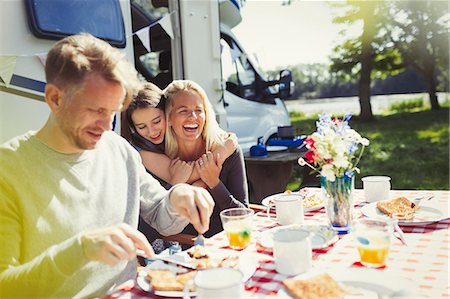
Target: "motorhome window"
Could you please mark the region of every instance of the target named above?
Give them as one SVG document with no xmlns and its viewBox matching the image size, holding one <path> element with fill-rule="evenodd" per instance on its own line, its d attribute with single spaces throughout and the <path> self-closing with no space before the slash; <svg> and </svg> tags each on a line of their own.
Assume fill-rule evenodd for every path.
<svg viewBox="0 0 450 299">
<path fill-rule="evenodd" d="M 256 87 L 256 74 L 246 55 L 241 50 L 230 38 L 222 37 L 221 42 L 221 56 L 223 77 L 226 81 L 226 87 L 228 91 L 248 100 L 257 100 Z"/>
<path fill-rule="evenodd" d="M 126 39 L 122 13 L 118 0 L 98 0 L 94 1 L 90 0 L 65 1 L 47 0 L 26 0 L 27 11 L 29 24 L 34 35 L 39 38 L 57 40 L 69 35 L 76 34 L 82 32 L 87 32 L 110 43 L 111 45 L 122 48 L 126 47 Z"/>
<path fill-rule="evenodd" d="M 133 41 L 135 61 L 135 66 L 138 71 L 146 80 L 154 83 L 161 88 L 165 88 L 172 80 L 171 40 L 169 36 L 157 21 L 168 15 L 169 11 L 167 6 L 167 2 L 162 1 L 132 0 L 131 3 L 132 27 L 134 33 L 143 28 L 150 26 L 149 38 L 150 50 L 145 46 L 137 35 L 133 35 Z"/>
</svg>

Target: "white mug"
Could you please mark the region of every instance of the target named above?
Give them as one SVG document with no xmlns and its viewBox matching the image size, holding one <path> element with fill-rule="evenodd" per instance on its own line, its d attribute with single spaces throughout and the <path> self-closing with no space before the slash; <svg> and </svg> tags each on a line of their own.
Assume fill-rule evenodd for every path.
<svg viewBox="0 0 450 299">
<path fill-rule="evenodd" d="M 382 200 L 389 200 L 389 192 L 391 188 L 391 184 L 390 182 L 391 178 L 387 176 L 368 176 L 362 178 L 364 194 L 367 201 L 370 202 L 374 202 Z"/>
<path fill-rule="evenodd" d="M 271 219 L 273 219 L 270 213 L 271 207 L 275 206 L 277 221 L 280 225 L 301 224 L 304 222 L 303 202 L 303 197 L 298 194 L 281 194 L 274 198 L 272 203 L 269 204 L 267 211 L 267 216 Z"/>
<path fill-rule="evenodd" d="M 276 231 L 273 236 L 274 246 L 273 251 L 275 262 L 276 270 L 278 273 L 290 276 L 303 273 L 311 269 L 312 257 L 312 252 L 310 236 L 310 232 L 297 228 L 285 228 Z"/>
<path fill-rule="evenodd" d="M 188 293 L 191 286 L 194 285 L 196 289 L 196 298 L 199 299 L 222 298 L 242 298 L 244 293 L 243 275 L 241 271 L 231 268 L 212 268 L 198 271 L 193 280 L 187 283 L 184 288 L 184 299 L 190 299 Z"/>
</svg>

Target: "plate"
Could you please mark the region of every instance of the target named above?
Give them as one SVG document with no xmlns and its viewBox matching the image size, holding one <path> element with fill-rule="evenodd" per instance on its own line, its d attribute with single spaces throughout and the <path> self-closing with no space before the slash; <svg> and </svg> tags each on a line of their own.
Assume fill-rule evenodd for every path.
<svg viewBox="0 0 450 299">
<path fill-rule="evenodd" d="M 350 294 L 343 297 L 348 299 L 361 298 L 414 298 L 418 297 L 418 290 L 413 281 L 384 272 L 372 269 L 366 269 L 344 268 L 342 269 L 333 269 L 315 270 L 296 276 L 299 279 L 307 279 L 326 272 L 336 281 L 345 285 L 353 292 L 357 292 L 359 294 Z M 292 298 L 283 287 L 278 291 L 277 298 Z"/>
<path fill-rule="evenodd" d="M 251 251 L 247 251 L 245 250 L 238 252 L 230 250 L 216 249 L 208 249 L 208 253 L 213 261 L 219 261 L 225 257 L 230 256 L 238 256 L 238 261 L 237 268 L 243 273 L 243 282 L 246 282 L 255 272 L 258 266 L 258 264 L 254 256 Z M 147 269 L 168 269 L 174 273 L 182 273 L 190 271 L 184 268 L 171 264 L 167 264 L 160 260 L 156 260 L 148 265 L 142 270 L 138 272 L 136 282 L 139 287 L 146 292 L 153 293 L 156 295 L 166 297 L 183 297 L 183 292 L 179 291 L 156 291 L 152 290 L 151 285 L 147 277 Z M 195 260 L 190 258 L 185 251 L 173 255 L 174 262 L 184 259 L 185 263 L 188 263 L 191 259 L 194 266 Z M 196 295 L 194 291 L 188 293 L 191 297 Z M 197 269 L 200 271 L 203 269 Z"/>
<path fill-rule="evenodd" d="M 273 235 L 276 231 L 280 229 L 293 228 L 301 228 L 306 230 L 312 233 L 311 242 L 312 249 L 319 249 L 327 247 L 332 244 L 336 242 L 338 238 L 337 232 L 328 226 L 324 225 L 314 225 L 304 224 L 300 225 L 296 223 L 295 225 L 283 226 L 275 227 L 271 229 L 261 232 L 259 238 L 259 243 L 264 247 L 269 248 L 273 248 Z"/>
<path fill-rule="evenodd" d="M 404 226 L 424 225 L 439 221 L 444 220 L 448 218 L 441 210 L 428 206 L 421 205 L 419 210 L 415 212 L 415 217 L 411 220 L 399 220 L 398 223 Z M 363 206 L 361 209 L 362 214 L 368 217 L 372 218 L 391 219 L 389 216 L 380 212 L 376 206 L 376 201 Z"/>
<path fill-rule="evenodd" d="M 150 282 L 147 278 L 147 270 L 150 269 L 162 269 L 160 270 L 166 269 L 176 274 L 181 273 L 185 273 L 189 271 L 187 269 L 175 266 L 176 265 L 167 264 L 159 260 L 157 260 L 146 266 L 143 270 L 139 271 L 136 280 L 137 285 L 144 291 L 150 293 L 154 294 L 158 296 L 169 297 L 183 297 L 185 294 L 181 291 L 157 291 L 152 289 Z M 196 296 L 196 292 L 188 292 L 189 297 Z"/>
<path fill-rule="evenodd" d="M 313 211 L 318 210 L 324 207 L 324 202 L 320 196 L 320 192 L 316 193 L 308 194 L 304 192 L 294 192 L 290 193 L 296 195 L 303 196 L 303 200 L 304 212 L 309 212 Z M 274 194 L 269 196 L 265 198 L 261 201 L 261 204 L 267 207 L 269 207 L 270 203 L 272 203 L 274 198 L 280 195 L 286 193 L 277 193 L 279 194 Z"/>
<path fill-rule="evenodd" d="M 284 151 L 288 149 L 288 147 L 286 146 L 266 146 L 266 150 L 269 152 L 273 152 Z"/>
</svg>

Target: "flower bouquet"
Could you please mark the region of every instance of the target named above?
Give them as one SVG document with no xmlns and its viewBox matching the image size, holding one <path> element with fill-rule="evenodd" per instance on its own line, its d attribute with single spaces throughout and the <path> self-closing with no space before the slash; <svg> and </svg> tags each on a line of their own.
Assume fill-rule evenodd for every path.
<svg viewBox="0 0 450 299">
<path fill-rule="evenodd" d="M 330 114 L 322 113 L 316 123 L 317 131 L 305 139 L 305 143 L 308 150 L 303 157 L 299 158 L 298 163 L 302 166 L 307 165 L 320 175 L 321 186 L 323 195 L 326 203 L 326 210 L 331 226 L 341 233 L 348 232 L 350 223 L 352 219 L 352 211 L 353 207 L 352 194 L 354 187 L 354 172 L 360 173 L 357 167 L 365 147 L 369 145 L 369 140 L 360 136 L 355 130 L 351 129 L 348 123 L 351 118 L 351 114 L 346 115 L 343 119 L 332 118 Z"/>
</svg>

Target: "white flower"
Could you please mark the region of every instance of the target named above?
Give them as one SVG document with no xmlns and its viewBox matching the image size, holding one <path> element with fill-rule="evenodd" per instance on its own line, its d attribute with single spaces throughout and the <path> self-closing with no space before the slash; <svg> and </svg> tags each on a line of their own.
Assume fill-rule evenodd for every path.
<svg viewBox="0 0 450 299">
<path fill-rule="evenodd" d="M 332 147 L 335 153 L 339 154 L 337 155 L 342 155 L 347 152 L 347 149 L 348 147 L 342 139 L 338 138 L 336 138 L 333 143 L 330 144 Z"/>
<path fill-rule="evenodd" d="M 298 160 L 298 164 L 301 166 L 305 166 L 306 164 L 306 162 L 301 156 Z"/>
<path fill-rule="evenodd" d="M 348 159 L 344 156 L 342 155 L 337 155 L 334 159 L 332 163 L 337 168 L 342 168 L 346 169 L 349 165 Z"/>
<path fill-rule="evenodd" d="M 309 151 L 308 155 L 314 160 L 311 164 L 302 158 L 298 158 L 299 165 L 309 167 L 330 181 L 335 181 L 336 177 L 341 177 L 349 173 L 354 172 L 359 173 L 357 166 L 364 150 L 364 147 L 369 145 L 369 140 L 363 137 L 349 126 L 348 122 L 351 116 L 347 115 L 343 120 L 332 120 L 331 115 L 325 114 L 321 114 L 316 124 L 318 130 L 310 135 L 315 146 L 306 145 Z"/>
<path fill-rule="evenodd" d="M 327 180 L 332 182 L 335 181 L 335 174 L 333 168 L 334 167 L 330 164 L 324 164 L 320 173 L 322 177 L 323 175 Z"/>
<path fill-rule="evenodd" d="M 368 146 L 370 142 L 369 141 L 367 138 L 362 138 L 360 142 L 363 146 Z"/>
<path fill-rule="evenodd" d="M 332 156 L 328 148 L 328 144 L 324 143 L 317 143 L 316 146 L 316 154 L 323 159 L 331 159 L 332 157 Z"/>
</svg>

